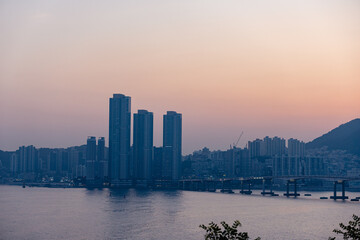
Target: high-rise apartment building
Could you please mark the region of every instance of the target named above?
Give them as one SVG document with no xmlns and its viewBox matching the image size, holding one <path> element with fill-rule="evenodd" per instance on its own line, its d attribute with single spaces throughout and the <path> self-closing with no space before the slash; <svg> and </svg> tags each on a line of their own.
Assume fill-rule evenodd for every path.
<svg viewBox="0 0 360 240">
<path fill-rule="evenodd" d="M 162 177 L 168 179 L 175 180 L 181 178 L 181 169 L 182 147 L 182 115 L 173 111 L 168 111 L 166 115 L 164 115 L 163 120 L 163 154 Z"/>
<path fill-rule="evenodd" d="M 105 158 L 105 139 L 104 137 L 100 137 L 98 138 L 97 155 L 97 169 L 95 169 L 95 175 L 99 177 L 100 179 L 104 179 L 105 176 L 108 176 L 108 163 Z"/>
<path fill-rule="evenodd" d="M 161 147 L 154 147 L 153 152 L 152 172 L 152 178 L 158 180 L 162 178 L 162 171 L 163 153 L 163 148 Z"/>
<path fill-rule="evenodd" d="M 134 113 L 133 138 L 133 175 L 135 179 L 150 180 L 152 177 L 152 172 L 153 146 L 153 113 L 145 110 L 138 110 L 138 113 Z"/>
<path fill-rule="evenodd" d="M 99 137 L 98 140 L 97 156 L 98 161 L 101 161 L 105 159 L 105 138 L 103 137 Z"/>
<path fill-rule="evenodd" d="M 87 139 L 86 158 L 86 177 L 87 181 L 93 181 L 95 178 L 95 172 L 96 154 L 96 137 L 91 136 Z"/>
<path fill-rule="evenodd" d="M 17 152 L 13 153 L 12 152 L 10 159 L 10 169 L 12 176 L 16 176 L 16 175 L 18 172 L 18 157 L 16 153 Z"/>
<path fill-rule="evenodd" d="M 271 138 L 267 136 L 262 140 L 261 139 L 257 139 L 253 141 L 249 141 L 248 144 L 251 158 L 262 156 L 269 156 L 280 155 L 285 154 L 286 150 L 285 139 L 277 137 Z"/>
<path fill-rule="evenodd" d="M 25 146 L 19 147 L 19 156 L 18 160 L 19 160 L 18 168 L 18 172 L 21 173 L 29 173 L 34 172 L 38 170 L 37 157 L 37 151 L 35 147 L 31 145 L 26 147 Z"/>
<path fill-rule="evenodd" d="M 305 155 L 305 143 L 296 139 L 291 138 L 289 139 L 288 140 L 288 155 L 291 156 L 295 156 L 304 157 Z"/>
<path fill-rule="evenodd" d="M 267 155 L 271 156 L 276 155 L 280 155 L 278 156 L 285 154 L 286 150 L 286 142 L 284 138 L 280 138 L 275 136 L 271 141 L 271 153 Z"/>
<path fill-rule="evenodd" d="M 112 186 L 118 186 L 123 184 L 127 184 L 125 180 L 129 180 L 129 164 L 130 142 L 131 109 L 131 98 L 122 94 L 114 94 L 112 98 L 110 98 L 109 105 L 109 175 Z"/>
<path fill-rule="evenodd" d="M 257 139 L 253 141 L 249 141 L 248 144 L 248 146 L 250 154 L 251 159 L 252 158 L 256 157 L 261 156 L 261 148 L 263 145 L 263 144 L 262 140 L 258 139 Z"/>
</svg>

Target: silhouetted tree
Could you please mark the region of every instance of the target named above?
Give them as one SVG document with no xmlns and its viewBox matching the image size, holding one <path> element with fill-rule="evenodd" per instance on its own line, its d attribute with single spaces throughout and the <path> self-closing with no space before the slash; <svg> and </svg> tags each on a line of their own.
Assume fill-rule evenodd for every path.
<svg viewBox="0 0 360 240">
<path fill-rule="evenodd" d="M 250 239 L 247 232 L 238 232 L 237 228 L 242 226 L 241 225 L 240 221 L 236 220 L 233 224 L 232 226 L 228 225 L 227 223 L 223 221 L 221 222 L 222 228 L 213 222 L 209 223 L 208 227 L 202 224 L 199 227 L 205 230 L 206 234 L 205 235 L 204 234 L 205 240 L 248 240 Z M 259 237 L 254 240 L 260 240 L 261 238 L 260 239 Z"/>
<path fill-rule="evenodd" d="M 342 230 L 336 229 L 333 230 L 334 233 L 343 235 L 343 239 L 348 240 L 360 240 L 360 217 L 354 214 L 352 217 L 353 218 L 353 222 L 352 220 L 349 221 L 349 225 L 345 225 L 342 223 L 339 224 Z M 329 240 L 334 240 L 336 239 L 335 237 L 331 238 L 330 236 Z"/>
</svg>

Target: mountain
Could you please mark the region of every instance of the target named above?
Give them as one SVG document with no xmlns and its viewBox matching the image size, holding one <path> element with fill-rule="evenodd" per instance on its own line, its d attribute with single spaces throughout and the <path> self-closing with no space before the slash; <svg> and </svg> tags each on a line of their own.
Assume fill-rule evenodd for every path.
<svg viewBox="0 0 360 240">
<path fill-rule="evenodd" d="M 350 153 L 355 154 L 360 156 L 360 117 L 347 123 L 343 124 L 338 127 L 306 144 L 306 148 L 309 149 L 319 148 L 327 146 L 329 150 L 334 150 L 338 149 L 341 150 L 345 150 Z"/>
</svg>

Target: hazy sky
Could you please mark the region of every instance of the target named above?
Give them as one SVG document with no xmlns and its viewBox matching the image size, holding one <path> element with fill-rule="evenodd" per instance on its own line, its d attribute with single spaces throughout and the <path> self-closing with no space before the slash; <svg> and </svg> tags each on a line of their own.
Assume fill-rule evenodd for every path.
<svg viewBox="0 0 360 240">
<path fill-rule="evenodd" d="M 65 147 L 84 144 L 87 136 L 108 136 L 108 103 L 113 93 L 122 93 L 132 97 L 132 110 L 145 109 L 154 112 L 154 143 L 158 146 L 162 145 L 162 116 L 169 109 L 183 114 L 183 153 L 186 154 L 205 146 L 215 149 L 226 149 L 245 131 L 239 146 L 244 146 L 247 141 L 266 136 L 294 137 L 308 142 L 339 125 L 360 116 L 360 0 L 301 0 L 297 1 L 243 0 L 197 0 L 61 1 L 10 1 L 0 1 L 0 150 L 15 150 L 20 145 L 34 145 L 38 147 Z"/>
</svg>

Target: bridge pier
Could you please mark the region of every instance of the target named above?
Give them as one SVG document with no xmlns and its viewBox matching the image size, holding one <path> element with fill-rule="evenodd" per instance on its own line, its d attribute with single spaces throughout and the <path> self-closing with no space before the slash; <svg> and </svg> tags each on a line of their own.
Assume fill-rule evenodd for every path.
<svg viewBox="0 0 360 240">
<path fill-rule="evenodd" d="M 232 184 L 231 180 L 222 180 L 222 187 L 221 192 L 224 193 L 234 193 L 232 189 Z M 225 182 L 228 182 L 228 186 L 226 188 L 225 186 Z"/>
<path fill-rule="evenodd" d="M 296 198 L 298 196 L 299 196 L 301 195 L 297 193 L 297 179 L 289 179 L 291 180 L 287 180 L 287 192 L 283 194 L 285 195 L 283 196 L 291 197 L 289 196 L 294 196 Z M 294 192 L 291 193 L 290 190 L 290 186 L 291 182 L 294 186 Z"/>
<path fill-rule="evenodd" d="M 274 192 L 272 190 L 272 179 L 263 179 L 263 191 L 260 193 L 264 196 L 265 195 L 269 195 L 273 196 L 274 194 Z M 270 188 L 269 191 L 266 191 L 266 180 L 269 180 L 270 181 L 269 188 Z"/>
<path fill-rule="evenodd" d="M 333 200 L 341 199 L 343 200 L 348 199 L 348 196 L 345 196 L 345 180 L 341 180 L 337 181 L 334 181 L 334 195 L 329 197 L 331 198 L 329 199 L 335 199 Z M 337 184 L 341 184 L 342 188 L 342 194 L 341 196 L 337 196 Z"/>
<path fill-rule="evenodd" d="M 251 187 L 251 181 L 249 180 L 245 181 L 248 183 L 248 190 L 244 190 L 244 187 L 243 180 L 241 180 L 241 188 L 240 193 L 243 194 L 251 195 L 252 194 Z"/>
</svg>

